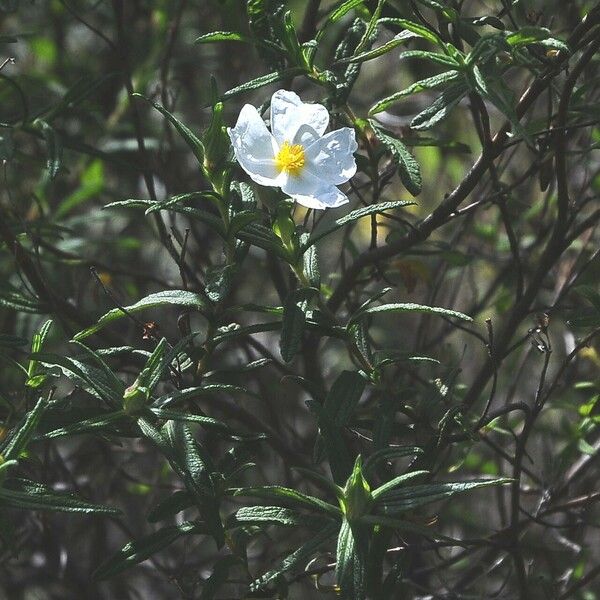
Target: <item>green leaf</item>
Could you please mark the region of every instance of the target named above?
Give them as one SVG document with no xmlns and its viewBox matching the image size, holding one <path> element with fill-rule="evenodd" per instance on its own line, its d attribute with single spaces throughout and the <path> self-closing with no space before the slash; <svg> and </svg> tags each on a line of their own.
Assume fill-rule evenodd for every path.
<svg viewBox="0 0 600 600">
<path fill-rule="evenodd" d="M 415 478 L 428 474 L 431 471 L 425 470 L 419 470 L 400 475 L 394 478 L 377 488 L 372 493 L 373 500 L 376 500 L 395 488 L 400 485 Z"/>
<path fill-rule="evenodd" d="M 235 496 L 248 496 L 271 500 L 277 500 L 306 508 L 311 508 L 335 516 L 339 516 L 341 512 L 339 508 L 317 498 L 283 486 L 258 486 L 256 487 L 233 488 L 229 491 Z"/>
<path fill-rule="evenodd" d="M 125 201 L 113 203 L 105 206 L 105 208 L 113 206 L 127 206 L 126 202 L 131 202 L 135 204 L 129 204 L 133 206 L 138 202 L 146 202 L 151 206 L 145 210 L 145 214 L 150 214 L 162 210 L 167 210 L 183 203 L 188 200 L 205 199 L 210 200 L 216 204 L 221 201 L 221 197 L 215 192 L 208 190 L 198 191 L 176 195 L 159 202 L 154 202 L 149 200 L 143 201 L 139 201 L 132 199 Z"/>
<path fill-rule="evenodd" d="M 148 393 L 152 393 L 154 389 L 158 384 L 165 371 L 168 369 L 171 361 L 168 360 L 167 349 L 168 344 L 167 340 L 163 336 L 158 343 L 151 354 L 138 378 L 139 385 L 147 388 Z"/>
<path fill-rule="evenodd" d="M 533 140 L 520 123 L 519 118 L 514 107 L 512 93 L 500 77 L 493 80 L 495 81 L 488 81 L 477 65 L 474 65 L 472 71 L 472 78 L 476 92 L 496 106 L 510 121 L 516 133 L 523 137 L 531 147 L 535 146 Z"/>
<path fill-rule="evenodd" d="M 149 410 L 156 416 L 161 419 L 197 423 L 204 427 L 211 428 L 226 432 L 230 431 L 229 426 L 223 422 L 211 417 L 184 412 L 180 412 L 175 410 L 171 410 L 160 408 L 150 408 Z"/>
<path fill-rule="evenodd" d="M 361 63 L 368 61 L 383 55 L 389 52 L 406 41 L 415 37 L 413 33 L 407 31 L 398 34 L 391 40 L 371 50 L 347 57 L 341 58 L 334 63 L 334 66 L 346 64 Z"/>
<path fill-rule="evenodd" d="M 287 527 L 302 527 L 321 526 L 325 523 L 322 517 L 316 517 L 302 513 L 293 509 L 275 506 L 250 506 L 241 508 L 235 513 L 234 520 L 235 524 L 277 525 Z"/>
<path fill-rule="evenodd" d="M 317 290 L 320 289 L 321 278 L 319 266 L 319 262 L 317 248 L 315 245 L 310 245 L 303 254 L 303 271 L 311 286 Z M 303 245 L 309 240 L 309 234 L 303 233 L 300 239 L 301 245 Z"/>
<path fill-rule="evenodd" d="M 510 479 L 502 479 L 488 479 L 460 482 L 429 484 L 418 485 L 389 491 L 380 496 L 376 506 L 376 512 L 385 515 L 394 515 L 447 498 L 457 494 L 480 488 L 511 483 Z"/>
<path fill-rule="evenodd" d="M 148 102 L 164 116 L 165 116 L 174 127 L 191 150 L 198 161 L 199 165 L 203 165 L 204 161 L 204 149 L 201 141 L 192 131 L 164 107 L 141 94 L 136 93 L 132 95 L 142 98 Z"/>
<path fill-rule="evenodd" d="M 176 461 L 187 489 L 195 498 L 206 527 L 207 532 L 213 536 L 218 547 L 222 546 L 224 542 L 224 531 L 219 510 L 219 503 L 210 474 L 216 471 L 208 454 L 194 437 L 188 425 L 178 421 L 168 421 L 163 428 L 173 449 L 174 457 L 171 461 L 172 466 Z"/>
<path fill-rule="evenodd" d="M 410 125 L 414 130 L 425 130 L 432 127 L 448 116 L 451 111 L 467 92 L 468 88 L 466 82 L 461 80 L 450 86 L 437 97 L 431 105 L 413 118 Z"/>
<path fill-rule="evenodd" d="M 25 385 L 32 388 L 40 387 L 46 380 L 46 374 L 39 374 L 39 363 L 35 360 L 30 360 L 28 365 L 27 372 L 28 377 Z M 48 336 L 53 323 L 53 320 L 47 320 L 42 326 L 38 332 L 33 335 L 31 346 L 31 353 L 39 352 Z"/>
<path fill-rule="evenodd" d="M 287 262 L 291 261 L 290 253 L 283 245 L 279 237 L 277 237 L 271 229 L 257 223 L 252 222 L 245 226 L 237 232 L 236 237 L 241 240 L 252 244 L 278 256 Z"/>
<path fill-rule="evenodd" d="M 297 75 L 303 74 L 306 72 L 304 67 L 290 67 L 292 68 L 285 69 L 270 73 L 254 79 L 248 82 L 230 89 L 221 96 L 221 100 L 225 100 L 234 97 L 243 93 L 263 87 L 282 80 L 292 78 Z"/>
<path fill-rule="evenodd" d="M 328 16 L 328 21 L 333 23 L 339 20 L 344 16 L 351 10 L 356 7 L 364 4 L 364 0 L 346 0 Z"/>
<path fill-rule="evenodd" d="M 48 353 L 36 353 L 31 355 L 31 358 L 49 367 L 56 367 L 68 378 L 89 393 L 102 400 L 107 401 L 111 404 L 120 406 L 125 387 L 123 383 L 114 376 L 106 366 L 101 363 L 102 368 L 93 367 L 79 360 L 56 354 Z"/>
<path fill-rule="evenodd" d="M 517 31 L 506 33 L 505 38 L 506 42 L 511 46 L 517 48 L 531 44 L 549 42 L 557 49 L 562 50 L 569 54 L 569 48 L 566 43 L 551 36 L 551 32 L 547 29 L 542 27 L 528 26 L 522 27 Z"/>
<path fill-rule="evenodd" d="M 439 2 L 435 0 L 416 0 L 420 3 L 440 13 L 445 18 L 449 21 L 453 22 L 459 17 L 459 13 L 453 8 L 446 6 L 447 2 Z"/>
<path fill-rule="evenodd" d="M 343 427 L 348 425 L 353 414 L 365 388 L 366 384 L 365 378 L 355 371 L 343 371 L 337 378 L 325 400 L 321 415 L 325 419 L 331 423 L 339 427 Z"/>
<path fill-rule="evenodd" d="M 369 215 L 382 213 L 386 211 L 414 204 L 412 201 L 392 201 L 388 202 L 383 202 L 364 207 L 353 211 L 345 216 L 338 219 L 331 225 L 327 227 L 323 230 L 311 235 L 307 242 L 304 244 L 303 249 L 304 250 L 335 231 L 339 229 L 347 224 Z"/>
<path fill-rule="evenodd" d="M 207 268 L 205 290 L 207 297 L 214 302 L 219 302 L 225 298 L 231 289 L 233 284 L 234 278 L 237 271 L 237 265 L 231 264 L 226 264 Z"/>
<path fill-rule="evenodd" d="M 433 31 L 422 24 L 416 23 L 412 21 L 400 18 L 385 18 L 378 21 L 381 23 L 403 28 L 441 48 L 446 49 L 446 45 L 440 37 Z"/>
<path fill-rule="evenodd" d="M 454 82 L 458 80 L 462 77 L 461 73 L 454 70 L 450 70 L 418 81 L 401 91 L 395 93 L 379 101 L 369 110 L 369 114 L 372 115 L 387 110 L 388 107 L 405 97 L 429 89 L 433 89 L 445 84 Z"/>
<path fill-rule="evenodd" d="M 285 54 L 284 49 L 272 42 L 266 39 L 263 40 L 258 38 L 247 36 L 241 33 L 225 31 L 214 31 L 198 37 L 194 42 L 195 44 L 199 44 L 230 41 L 247 43 L 253 45 L 259 46 L 277 52 L 281 54 Z"/>
<path fill-rule="evenodd" d="M 15 289 L 5 289 L 0 291 L 0 307 L 7 308 L 19 312 L 35 314 L 45 313 L 48 312 L 48 307 L 35 298 L 26 297 Z M 2 284 L 7 287 L 8 287 L 8 284 Z"/>
<path fill-rule="evenodd" d="M 364 600 L 366 596 L 365 584 L 366 576 L 366 563 L 368 551 L 368 545 L 364 534 L 359 525 L 351 524 L 344 518 L 338 536 L 336 559 L 336 578 L 341 590 L 341 597 L 347 600 Z"/>
<path fill-rule="evenodd" d="M 369 121 L 376 136 L 390 152 L 395 161 L 398 165 L 400 178 L 404 186 L 413 196 L 417 196 L 422 191 L 422 179 L 419 165 L 414 157 L 408 150 L 404 143 L 386 132 L 371 119 Z"/>
<path fill-rule="evenodd" d="M 53 439 L 67 436 L 71 436 L 89 433 L 102 433 L 125 419 L 126 416 L 122 410 L 111 412 L 93 417 L 68 425 L 47 431 L 36 436 L 37 439 Z"/>
<path fill-rule="evenodd" d="M 206 384 L 200 387 L 194 387 L 181 390 L 177 390 L 161 396 L 154 401 L 153 405 L 158 409 L 163 409 L 172 405 L 204 396 L 211 395 L 217 392 L 221 392 L 229 394 L 243 394 L 256 397 L 259 397 L 251 391 L 241 386 L 231 384 L 213 383 L 211 384 Z"/>
<path fill-rule="evenodd" d="M 205 301 L 201 295 L 189 291 L 179 290 L 172 290 L 151 294 L 132 305 L 125 307 L 128 313 L 135 313 L 152 308 L 167 306 L 178 306 L 195 309 L 201 311 L 207 308 Z M 81 331 L 74 336 L 74 340 L 81 340 L 99 331 L 114 321 L 127 316 L 120 308 L 115 308 L 110 311 L 101 317 L 96 324 L 86 329 Z"/>
<path fill-rule="evenodd" d="M 180 525 L 166 527 L 140 539 L 127 544 L 118 552 L 100 566 L 92 575 L 95 580 L 107 579 L 149 558 L 169 545 L 182 536 L 205 533 L 205 528 L 203 524 L 198 522 L 185 522 Z"/>
<path fill-rule="evenodd" d="M 325 419 L 319 420 L 319 432 L 331 471 L 334 480 L 337 485 L 341 485 L 345 482 L 352 471 L 354 457 L 349 448 L 342 434 L 342 428 Z"/>
<path fill-rule="evenodd" d="M 176 421 L 167 421 L 163 427 L 159 429 L 144 417 L 140 417 L 137 422 L 144 436 L 157 446 L 178 476 L 182 479 L 188 491 L 193 498 L 197 507 L 205 522 L 206 532 L 213 536 L 218 547 L 223 545 L 224 533 L 219 511 L 219 505 L 210 473 L 215 471 L 209 457 L 194 438 L 188 426 Z"/>
<path fill-rule="evenodd" d="M 42 484 L 24 479 L 13 478 L 6 481 L 0 489 L 0 502 L 3 506 L 22 510 L 82 513 L 120 514 L 119 510 L 112 507 L 88 503 L 71 494 L 59 493 Z"/>
<path fill-rule="evenodd" d="M 362 52 L 364 48 L 369 47 L 376 33 L 377 24 L 386 0 L 378 0 L 377 4 L 368 23 L 365 31 L 355 50 L 358 53 Z"/>
<path fill-rule="evenodd" d="M 284 304 L 282 326 L 279 346 L 282 357 L 285 362 L 290 362 L 301 348 L 306 320 L 306 313 L 308 309 L 308 299 L 317 291 L 311 288 L 299 288 L 290 292 L 287 297 Z"/>
<path fill-rule="evenodd" d="M 16 426 L 7 439 L 2 448 L 1 455 L 4 460 L 18 459 L 22 451 L 26 448 L 34 433 L 47 406 L 47 402 L 44 398 L 40 398 L 33 409 L 27 414 L 22 424 Z"/>
<path fill-rule="evenodd" d="M 197 220 L 211 227 L 220 237 L 225 238 L 226 234 L 222 221 L 213 214 L 205 210 L 173 203 L 169 205 L 168 209 L 174 212 L 185 215 L 192 219 Z M 120 201 L 113 202 L 104 206 L 105 209 L 114 208 L 146 208 L 145 213 L 148 214 L 160 209 L 164 209 L 164 203 L 157 203 L 147 199 L 127 199 Z"/>
<path fill-rule="evenodd" d="M 353 322 L 357 319 L 369 314 L 386 313 L 411 312 L 435 314 L 449 318 L 455 318 L 467 321 L 472 321 L 472 318 L 460 312 L 448 309 L 437 307 L 433 307 L 411 303 L 392 303 L 373 306 L 371 305 L 356 313 L 350 319 L 349 324 Z"/>
<path fill-rule="evenodd" d="M 412 58 L 420 58 L 428 61 L 437 64 L 457 70 L 461 69 L 461 64 L 452 57 L 444 54 L 419 50 L 412 50 L 410 51 L 406 51 L 400 54 L 399 60 L 404 60 Z"/>
<path fill-rule="evenodd" d="M 263 588 L 272 581 L 288 571 L 293 569 L 305 561 L 308 561 L 318 549 L 324 543 L 334 536 L 338 528 L 338 523 L 332 523 L 315 534 L 305 543 L 299 548 L 284 559 L 278 567 L 266 573 L 254 581 L 250 586 L 250 591 L 255 592 Z"/>
</svg>

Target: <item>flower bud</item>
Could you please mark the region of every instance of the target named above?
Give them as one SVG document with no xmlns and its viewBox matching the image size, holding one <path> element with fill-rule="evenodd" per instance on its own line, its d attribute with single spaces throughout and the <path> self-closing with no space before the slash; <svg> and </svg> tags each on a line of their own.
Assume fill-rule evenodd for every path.
<svg viewBox="0 0 600 600">
<path fill-rule="evenodd" d="M 348 521 L 358 518 L 366 513 L 371 502 L 371 493 L 369 485 L 362 473 L 362 457 L 359 455 L 356 460 L 353 471 L 348 479 L 344 488 L 344 495 L 343 508 Z"/>
<path fill-rule="evenodd" d="M 148 392 L 146 388 L 139 385 L 139 381 L 137 379 L 133 384 L 126 389 L 123 395 L 123 409 L 127 415 L 132 415 L 138 413 L 146 404 L 148 397 Z"/>
</svg>

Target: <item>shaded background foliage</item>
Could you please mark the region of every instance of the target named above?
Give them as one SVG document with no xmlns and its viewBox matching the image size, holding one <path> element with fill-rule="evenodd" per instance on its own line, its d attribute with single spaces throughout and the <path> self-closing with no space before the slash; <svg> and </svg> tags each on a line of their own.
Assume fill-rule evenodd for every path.
<svg viewBox="0 0 600 600">
<path fill-rule="evenodd" d="M 257 597 L 490 598 L 596 598 L 598 497 L 598 287 L 598 60 L 600 9 L 594 2 L 317 2 L 170 0 L 119 2 L 6 0 L 0 3 L 4 65 L 0 73 L 0 149 L 3 189 L 0 201 L 0 393 L 4 460 L 5 464 L 0 591 L 7 598 L 227 598 Z M 264 107 L 279 86 L 328 105 L 334 126 L 355 125 L 360 143 L 359 172 L 347 190 L 351 205 L 314 215 L 295 207 L 291 255 L 283 245 L 290 216 L 275 194 L 243 185 L 247 177 L 222 154 L 220 124 L 233 125 L 244 101 Z M 109 514 L 42 513 L 32 499 L 64 511 L 68 491 L 102 508 L 72 503 L 72 509 Z M 429 471 L 400 482 L 376 502 L 369 493 L 403 473 Z M 69 342 L 114 308 L 115 323 Z M 330 227 L 331 231 L 299 260 L 299 244 Z M 393 102 L 383 100 L 415 83 L 446 72 L 452 73 L 413 89 Z M 154 308 L 137 311 L 136 301 L 168 291 Z M 204 36 L 216 31 L 240 32 L 250 43 Z M 219 236 L 221 222 L 240 224 L 230 236 Z M 271 72 L 266 86 L 240 87 Z M 291 497 L 294 489 L 329 503 Z M 146 208 L 176 198 L 161 210 L 145 214 Z M 193 134 L 173 127 L 172 114 Z M 381 56 L 359 55 L 381 47 Z M 117 553 L 131 539 L 139 544 Z"/>
</svg>

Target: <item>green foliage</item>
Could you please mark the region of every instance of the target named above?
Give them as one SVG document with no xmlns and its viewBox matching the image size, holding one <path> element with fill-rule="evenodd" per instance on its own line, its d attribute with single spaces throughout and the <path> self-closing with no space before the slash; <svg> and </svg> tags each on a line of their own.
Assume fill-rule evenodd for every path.
<svg viewBox="0 0 600 600">
<path fill-rule="evenodd" d="M 600 320 L 598 108 L 600 9 L 585 1 L 536 3 L 355 0 L 292 2 L 280 0 L 83 3 L 0 0 L 6 32 L 0 38 L 6 60 L 0 65 L 0 155 L 4 192 L 0 200 L 0 456 L 0 596 L 123 598 L 341 598 L 345 600 L 434 597 L 593 598 L 598 575 L 596 457 L 600 447 Z M 357 141 L 355 176 L 336 186 L 349 203 L 317 211 L 270 183 L 287 179 L 322 200 L 337 181 L 329 169 L 353 173 L 334 137 L 315 159 L 307 136 L 322 136 L 311 120 L 290 138 L 298 164 L 281 166 L 280 140 L 264 143 L 269 158 L 246 156 L 260 177 L 240 157 L 257 134 L 249 127 L 234 150 L 231 131 L 244 104 L 251 104 L 274 132 L 269 100 L 276 89 L 291 90 L 329 116 L 329 128 Z M 305 118 L 306 107 L 295 107 L 280 119 Z"/>
</svg>

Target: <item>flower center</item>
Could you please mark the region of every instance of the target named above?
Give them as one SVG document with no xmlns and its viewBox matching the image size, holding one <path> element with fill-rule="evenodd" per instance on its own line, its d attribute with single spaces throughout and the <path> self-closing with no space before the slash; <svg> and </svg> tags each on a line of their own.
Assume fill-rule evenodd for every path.
<svg viewBox="0 0 600 600">
<path fill-rule="evenodd" d="M 299 175 L 303 168 L 305 163 L 305 155 L 303 146 L 298 144 L 292 146 L 288 141 L 284 142 L 275 158 L 276 165 L 280 173 L 284 171 L 291 175 L 295 176 Z"/>
</svg>

